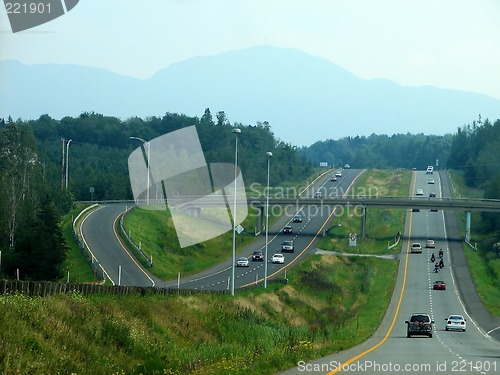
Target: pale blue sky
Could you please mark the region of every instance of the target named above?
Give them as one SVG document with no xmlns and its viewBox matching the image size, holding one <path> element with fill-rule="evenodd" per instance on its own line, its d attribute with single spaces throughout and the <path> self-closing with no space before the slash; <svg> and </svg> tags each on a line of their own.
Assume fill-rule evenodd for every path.
<svg viewBox="0 0 500 375">
<path fill-rule="evenodd" d="M 74 9 L 58 19 L 32 29 L 12 34 L 5 9 L 0 9 L 0 60 L 14 59 L 28 64 L 47 63 L 67 63 L 104 68 L 125 75 L 141 78 L 146 78 L 171 64 L 199 55 L 212 55 L 227 51 L 265 44 L 282 47 L 290 47 L 328 59 L 364 79 L 385 78 L 404 86 L 417 86 L 428 85 L 487 94 L 500 100 L 500 0 L 494 0 L 277 0 L 81 0 Z"/>
</svg>

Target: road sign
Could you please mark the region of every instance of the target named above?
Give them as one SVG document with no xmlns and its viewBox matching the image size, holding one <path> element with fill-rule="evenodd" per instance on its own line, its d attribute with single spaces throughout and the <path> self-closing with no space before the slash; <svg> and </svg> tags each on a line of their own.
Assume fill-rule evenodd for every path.
<svg viewBox="0 0 500 375">
<path fill-rule="evenodd" d="M 352 233 L 350 234 L 349 235 L 349 246 L 353 247 L 357 246 L 357 234 L 353 233 Z"/>
</svg>

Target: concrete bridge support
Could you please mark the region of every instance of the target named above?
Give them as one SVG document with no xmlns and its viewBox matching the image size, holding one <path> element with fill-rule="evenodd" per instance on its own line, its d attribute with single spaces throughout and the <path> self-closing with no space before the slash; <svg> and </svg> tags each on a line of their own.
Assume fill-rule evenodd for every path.
<svg viewBox="0 0 500 375">
<path fill-rule="evenodd" d="M 262 232 L 265 228 L 265 207 L 261 207 L 263 206 L 257 208 L 258 210 L 256 217 L 255 232 L 255 234 L 256 236 L 262 233 Z"/>
<path fill-rule="evenodd" d="M 471 225 L 471 211 L 466 211 L 466 223 L 465 240 L 466 242 L 470 242 L 471 236 L 470 237 Z"/>
<path fill-rule="evenodd" d="M 363 206 L 362 209 L 362 214 L 361 221 L 362 219 L 361 226 L 361 237 L 364 238 L 365 238 L 366 230 L 366 206 Z"/>
</svg>

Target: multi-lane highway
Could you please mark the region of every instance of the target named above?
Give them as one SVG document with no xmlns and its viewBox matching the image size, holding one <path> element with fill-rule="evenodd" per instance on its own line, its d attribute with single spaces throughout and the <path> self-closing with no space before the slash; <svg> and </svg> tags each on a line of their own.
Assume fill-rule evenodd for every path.
<svg viewBox="0 0 500 375">
<path fill-rule="evenodd" d="M 412 213 L 409 209 L 407 214 L 404 240 L 402 248 L 399 273 L 394 295 L 383 322 L 375 334 L 366 342 L 352 349 L 309 362 L 299 362 L 296 367 L 282 374 L 305 374 L 368 373 L 384 374 L 399 373 L 430 374 L 500 374 L 500 344 L 489 336 L 467 312 L 456 286 L 457 282 L 457 275 L 454 271 L 454 256 L 450 253 L 455 246 L 451 245 L 442 210 L 434 213 L 427 209 Z M 407 338 L 405 321 L 414 312 L 421 312 L 429 314 L 435 322 L 432 339 L 424 336 Z M 414 172 L 410 194 L 415 195 L 417 189 L 422 189 L 424 196 L 428 197 L 430 192 L 436 192 L 438 198 L 442 194 L 440 177 L 434 172 L 435 184 L 428 184 L 429 175 L 422 172 Z M 451 314 L 465 315 L 467 322 L 467 332 L 445 331 L 446 318 Z M 430 262 L 431 253 L 435 252 L 436 258 L 440 247 L 444 250 L 444 268 L 437 273 L 433 273 L 434 263 Z M 409 252 L 411 242 L 421 242 L 424 248 L 422 254 Z M 447 285 L 446 290 L 433 290 L 432 285 L 435 280 L 444 280 Z M 425 243 L 429 238 L 436 242 L 436 249 L 425 249 Z"/>
<path fill-rule="evenodd" d="M 115 284 L 141 286 L 176 287 L 197 289 L 226 290 L 230 288 L 230 281 L 232 265 L 231 249 L 228 249 L 228 259 L 221 263 L 196 275 L 181 278 L 179 284 L 177 280 L 168 281 L 160 280 L 143 268 L 119 240 L 114 228 L 118 216 L 128 208 L 123 204 L 111 204 L 101 207 L 89 215 L 82 224 L 81 229 L 83 237 L 99 262 L 109 279 Z M 334 214 L 331 207 L 318 204 L 318 206 L 298 206 L 288 207 L 287 212 L 269 229 L 268 258 L 281 251 L 281 243 L 286 240 L 293 240 L 295 247 L 294 253 L 285 253 L 285 264 L 273 264 L 268 261 L 268 274 L 270 278 L 284 276 L 284 270 L 288 268 L 309 250 L 314 248 L 315 242 Z M 336 181 L 329 181 L 332 174 L 328 173 L 318 179 L 304 195 L 313 196 L 315 192 L 321 191 L 323 197 L 327 195 L 334 197 L 340 195 L 346 194 L 353 181 L 364 171 L 347 169 Z M 235 287 L 238 288 L 263 282 L 264 276 L 264 262 L 254 262 L 250 261 L 249 267 L 237 267 L 235 274 Z M 254 250 L 265 250 L 265 239 L 262 235 L 250 246 L 244 249 L 237 249 L 237 257 L 246 257 L 250 259 Z M 292 217 L 298 213 L 302 214 L 303 219 L 302 223 L 292 223 Z M 288 224 L 292 226 L 292 234 L 286 234 L 282 232 L 283 227 Z"/>
</svg>

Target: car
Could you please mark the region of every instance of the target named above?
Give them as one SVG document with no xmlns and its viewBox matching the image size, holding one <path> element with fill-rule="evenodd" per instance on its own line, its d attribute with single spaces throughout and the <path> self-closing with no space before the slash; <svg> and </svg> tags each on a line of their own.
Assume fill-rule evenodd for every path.
<svg viewBox="0 0 500 375">
<path fill-rule="evenodd" d="M 429 197 L 436 197 L 436 193 L 435 192 L 431 192 L 430 194 L 429 192 Z"/>
<path fill-rule="evenodd" d="M 350 164 L 345 164 L 344 167 L 344 169 L 350 169 Z"/>
<path fill-rule="evenodd" d="M 284 255 L 279 253 L 275 254 L 271 257 L 271 262 L 277 264 L 284 264 Z"/>
<path fill-rule="evenodd" d="M 420 212 L 420 209 L 418 208 L 412 208 L 412 212 Z"/>
<path fill-rule="evenodd" d="M 337 177 L 342 177 L 342 173 L 340 170 L 336 172 L 335 175 Z"/>
<path fill-rule="evenodd" d="M 337 177 L 336 176 L 332 176 L 330 179 L 330 181 L 337 181 Z"/>
<path fill-rule="evenodd" d="M 433 240 L 427 240 L 426 243 L 426 248 L 435 248 L 435 241 Z"/>
<path fill-rule="evenodd" d="M 283 233 L 292 233 L 293 231 L 292 226 L 290 225 L 285 225 L 283 228 Z"/>
<path fill-rule="evenodd" d="M 428 166 L 426 172 L 426 174 L 433 174 L 434 167 L 432 166 Z"/>
<path fill-rule="evenodd" d="M 239 267 L 247 267 L 249 266 L 249 262 L 247 258 L 245 257 L 241 257 L 237 259 L 236 266 Z"/>
<path fill-rule="evenodd" d="M 447 331 L 452 330 L 460 330 L 464 332 L 466 331 L 466 319 L 461 315 L 451 314 L 446 320 L 445 330 Z"/>
<path fill-rule="evenodd" d="M 429 184 L 435 184 L 435 180 L 433 178 L 429 178 L 428 183 Z"/>
<path fill-rule="evenodd" d="M 407 337 L 409 338 L 415 335 L 423 335 L 432 338 L 434 321 L 430 317 L 427 313 L 413 313 L 408 320 L 404 322 L 407 324 Z"/>
<path fill-rule="evenodd" d="M 419 243 L 416 242 L 411 244 L 411 248 L 410 249 L 411 253 L 422 253 L 422 245 Z"/>
<path fill-rule="evenodd" d="M 433 284 L 433 290 L 446 290 L 446 283 L 443 281 L 435 281 Z"/>
<path fill-rule="evenodd" d="M 301 223 L 302 221 L 302 216 L 298 214 L 293 217 L 293 222 L 296 223 Z"/>
<path fill-rule="evenodd" d="M 281 251 L 284 252 L 294 252 L 294 245 L 293 241 L 284 241 L 281 245 Z"/>
<path fill-rule="evenodd" d="M 322 198 L 322 193 L 319 191 L 318 191 L 314 193 L 314 197 L 317 198 Z"/>
<path fill-rule="evenodd" d="M 430 209 L 431 212 L 438 212 L 438 209 Z"/>
<path fill-rule="evenodd" d="M 416 195 L 418 196 L 422 196 L 424 194 L 423 189 L 420 189 L 420 188 L 416 190 Z"/>
<path fill-rule="evenodd" d="M 264 255 L 262 251 L 254 251 L 252 255 L 252 261 L 263 261 L 264 259 Z"/>
</svg>

